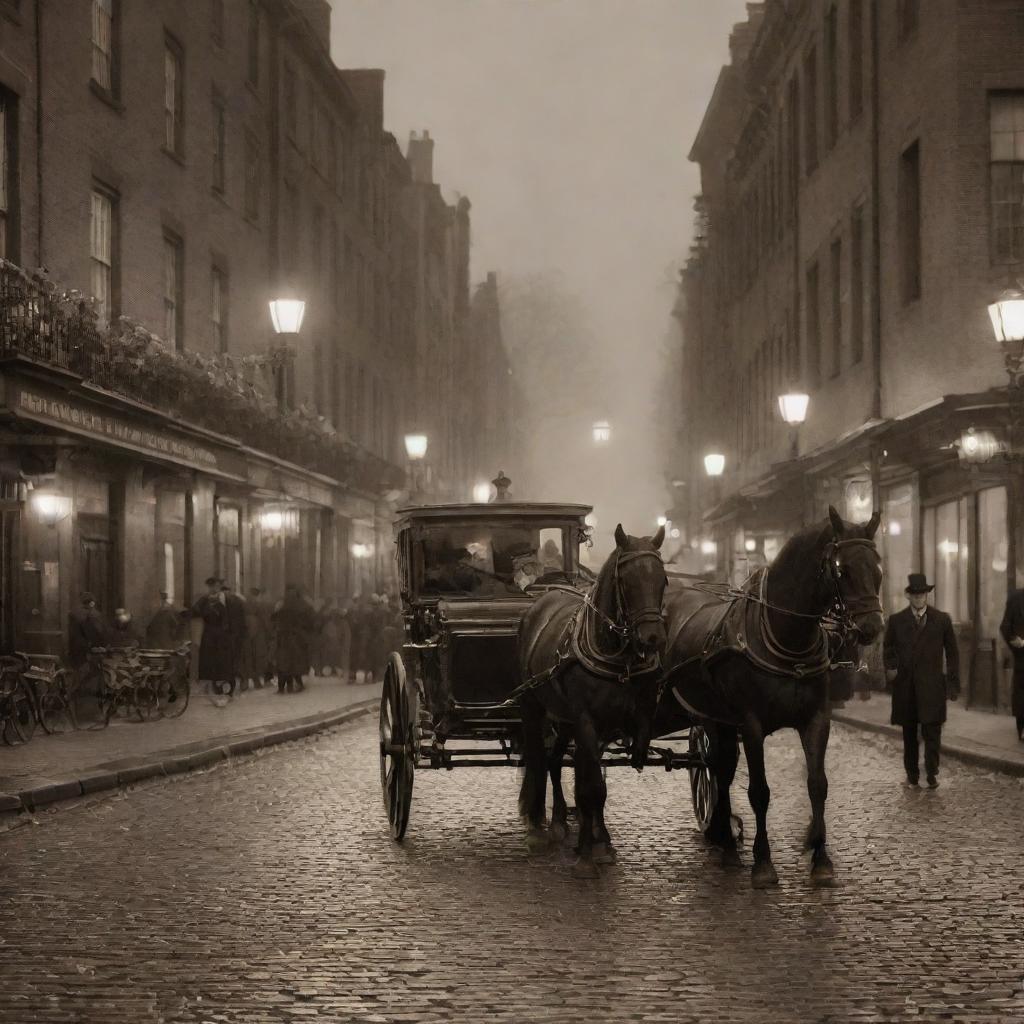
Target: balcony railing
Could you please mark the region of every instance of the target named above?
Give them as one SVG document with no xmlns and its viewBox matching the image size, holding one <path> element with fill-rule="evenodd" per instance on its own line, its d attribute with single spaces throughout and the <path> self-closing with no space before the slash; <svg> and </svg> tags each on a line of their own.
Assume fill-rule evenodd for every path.
<svg viewBox="0 0 1024 1024">
<path fill-rule="evenodd" d="M 111 325 L 100 325 L 93 303 L 76 292 L 61 292 L 47 278 L 34 275 L 7 261 L 0 259 L 0 359 L 23 358 L 73 374 L 83 380 L 181 420 L 223 434 L 228 424 L 231 435 L 246 445 L 370 493 L 399 489 L 404 483 L 404 471 L 343 438 L 321 417 L 304 409 L 280 411 L 264 383 L 271 365 L 269 356 L 212 357 L 196 352 L 177 352 L 152 333 L 123 316 Z"/>
</svg>

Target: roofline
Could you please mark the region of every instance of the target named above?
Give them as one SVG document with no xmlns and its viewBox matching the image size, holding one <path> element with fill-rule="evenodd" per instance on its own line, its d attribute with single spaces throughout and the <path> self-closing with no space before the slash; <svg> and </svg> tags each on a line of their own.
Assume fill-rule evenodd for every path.
<svg viewBox="0 0 1024 1024">
<path fill-rule="evenodd" d="M 499 503 L 458 503 L 401 507 L 396 512 L 396 516 L 405 519 L 439 519 L 457 515 L 478 518 L 498 517 L 503 518 L 522 517 L 551 518 L 555 517 L 576 518 L 584 517 L 593 511 L 591 505 L 577 504 L 511 502 Z"/>
</svg>

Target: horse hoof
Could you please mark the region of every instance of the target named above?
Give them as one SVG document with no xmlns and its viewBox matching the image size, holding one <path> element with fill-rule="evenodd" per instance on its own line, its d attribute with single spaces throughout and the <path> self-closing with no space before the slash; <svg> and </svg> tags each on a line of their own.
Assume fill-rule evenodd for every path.
<svg viewBox="0 0 1024 1024">
<path fill-rule="evenodd" d="M 771 862 L 764 862 L 754 865 L 752 869 L 751 881 L 753 889 L 760 889 L 769 888 L 778 884 L 779 879 L 776 871 Z"/>
<path fill-rule="evenodd" d="M 725 869 L 731 869 L 740 868 L 743 866 L 741 858 L 738 851 L 735 847 L 730 847 L 722 850 L 721 859 L 721 866 Z"/>
<path fill-rule="evenodd" d="M 744 826 L 742 818 L 737 815 L 733 814 L 730 817 L 730 827 L 734 841 L 739 844 L 743 844 L 744 834 Z"/>
<path fill-rule="evenodd" d="M 593 860 L 595 864 L 604 865 L 608 865 L 617 863 L 617 852 L 613 846 L 609 843 L 596 843 L 593 848 Z"/>
<path fill-rule="evenodd" d="M 553 842 L 561 843 L 565 841 L 568 836 L 568 829 L 566 823 L 561 821 L 551 821 L 549 829 L 550 836 Z"/>
<path fill-rule="evenodd" d="M 597 879 L 600 875 L 599 869 L 593 860 L 588 858 L 579 857 L 572 866 L 571 873 L 575 878 L 582 879 Z"/>
<path fill-rule="evenodd" d="M 833 884 L 835 880 L 835 871 L 833 865 L 829 860 L 813 864 L 811 872 L 811 880 L 814 885 L 818 886 L 827 887 Z"/>
<path fill-rule="evenodd" d="M 532 856 L 546 853 L 549 848 L 549 837 L 543 830 L 531 830 L 526 837 L 526 843 L 528 854 Z"/>
</svg>

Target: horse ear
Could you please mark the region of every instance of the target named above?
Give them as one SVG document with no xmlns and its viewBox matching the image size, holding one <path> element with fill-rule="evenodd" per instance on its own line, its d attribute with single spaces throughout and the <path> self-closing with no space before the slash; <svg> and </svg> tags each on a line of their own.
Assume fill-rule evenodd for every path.
<svg viewBox="0 0 1024 1024">
<path fill-rule="evenodd" d="M 617 524 L 614 534 L 617 546 L 624 549 L 627 545 L 627 536 L 622 528 L 621 524 Z"/>
<path fill-rule="evenodd" d="M 834 506 L 829 505 L 828 512 L 830 521 L 836 537 L 841 537 L 845 531 L 845 525 Z"/>
<path fill-rule="evenodd" d="M 867 539 L 872 539 L 876 532 L 880 522 L 880 511 L 876 509 L 873 513 L 865 528 L 865 535 Z"/>
<path fill-rule="evenodd" d="M 665 527 L 662 525 L 652 539 L 652 544 L 655 550 L 659 550 L 663 543 L 665 536 Z"/>
</svg>

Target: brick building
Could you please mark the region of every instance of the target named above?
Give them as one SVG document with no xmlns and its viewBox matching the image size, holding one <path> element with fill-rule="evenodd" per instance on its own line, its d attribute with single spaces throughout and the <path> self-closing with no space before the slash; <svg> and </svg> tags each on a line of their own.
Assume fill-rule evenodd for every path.
<svg viewBox="0 0 1024 1024">
<path fill-rule="evenodd" d="M 455 390 L 454 346 L 419 349 L 419 302 L 427 269 L 415 256 L 419 227 L 406 215 L 415 184 L 408 162 L 383 124 L 383 70 L 338 70 L 329 56 L 330 7 L 326 0 L 61 0 L 0 0 L 0 254 L 6 259 L 0 296 L 4 434 L 0 440 L 0 649 L 60 650 L 65 619 L 81 589 L 94 591 L 105 613 L 124 603 L 144 622 L 162 590 L 187 603 L 214 566 L 240 591 L 259 584 L 276 597 L 287 579 L 303 583 L 310 595 L 351 594 L 392 583 L 390 520 L 406 485 L 402 435 L 417 425 L 408 400 L 423 358 Z M 447 292 L 468 297 L 468 206 L 446 210 Z M 301 332 L 283 345 L 270 326 L 268 300 L 285 295 L 306 300 Z M 441 452 L 454 448 L 453 421 L 438 424 L 432 441 Z M 64 289 L 95 297 L 98 325 L 84 310 Z"/>
<path fill-rule="evenodd" d="M 997 629 L 1008 584 L 1007 564 L 1020 564 L 1022 517 L 1006 490 L 1018 487 L 1018 468 L 1002 457 L 971 466 L 960 458 L 960 438 L 970 429 L 1005 446 L 1008 421 L 1006 374 L 985 308 L 1018 272 L 1024 236 L 1020 186 L 1024 138 L 1024 72 L 1016 55 L 1024 36 L 1019 4 L 973 0 L 796 0 L 748 4 L 748 20 L 732 31 L 730 65 L 723 67 L 690 154 L 702 169 L 695 235 L 674 313 L 681 327 L 684 357 L 679 445 L 670 472 L 684 483 L 674 517 L 685 522 L 691 566 L 739 575 L 773 557 L 785 535 L 834 504 L 851 520 L 863 521 L 875 506 L 883 511 L 884 601 L 888 612 L 902 606 L 906 573 L 923 569 L 936 583 L 935 600 L 956 620 L 971 703 L 1005 706 L 1009 691 Z M 777 396 L 789 389 L 810 394 L 808 418 L 795 439 L 778 414 Z M 726 455 L 726 472 L 717 481 L 706 478 L 702 457 L 712 450 Z"/>
</svg>

